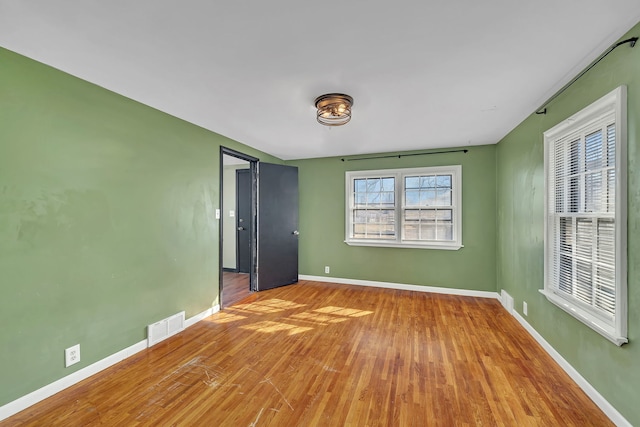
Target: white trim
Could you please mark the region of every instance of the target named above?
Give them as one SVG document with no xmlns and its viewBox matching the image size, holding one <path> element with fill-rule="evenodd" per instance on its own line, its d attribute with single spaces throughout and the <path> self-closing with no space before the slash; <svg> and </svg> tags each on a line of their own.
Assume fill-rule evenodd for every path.
<svg viewBox="0 0 640 427">
<path fill-rule="evenodd" d="M 220 305 L 218 304 L 200 313 L 193 316 L 185 321 L 185 329 L 190 327 L 197 323 L 198 322 L 220 311 Z"/>
<path fill-rule="evenodd" d="M 16 414 L 41 401 L 98 373 L 103 370 L 112 366 L 119 362 L 132 356 L 141 351 L 147 349 L 147 339 L 146 339 L 102 359 L 90 365 L 57 380 L 0 407 L 0 421 Z M 217 305 L 186 320 L 185 325 L 185 329 L 193 325 L 203 319 L 220 310 L 220 306 Z"/>
<path fill-rule="evenodd" d="M 539 292 L 545 296 L 547 300 L 559 308 L 563 310 L 606 338 L 613 343 L 618 346 L 628 343 L 628 339 L 626 337 L 616 334 L 615 327 L 610 327 L 602 322 L 596 321 L 596 317 L 588 314 L 587 310 L 582 310 L 576 309 L 576 305 L 573 301 L 569 301 L 561 296 L 544 289 L 539 289 Z"/>
<path fill-rule="evenodd" d="M 373 240 L 369 241 L 358 241 L 354 240 L 348 241 L 343 242 L 351 246 L 385 247 L 401 248 L 426 249 L 453 250 L 458 250 L 464 247 L 464 245 L 454 244 L 449 244 L 445 242 L 430 242 L 427 244 L 393 243 L 387 243 L 383 241 L 377 241 Z"/>
<path fill-rule="evenodd" d="M 500 299 L 498 292 L 472 290 L 452 288 L 437 287 L 408 284 L 351 279 L 322 276 L 299 275 L 299 280 L 304 280 L 334 283 L 384 288 L 402 290 L 434 293 L 476 297 L 485 298 Z"/>
<path fill-rule="evenodd" d="M 518 312 L 514 310 L 513 315 L 516 319 L 543 348 L 588 396 L 609 418 L 616 426 L 623 427 L 632 427 L 632 424 L 627 421 L 622 414 L 616 410 L 614 406 L 609 403 L 578 371 L 533 328 Z"/>
</svg>

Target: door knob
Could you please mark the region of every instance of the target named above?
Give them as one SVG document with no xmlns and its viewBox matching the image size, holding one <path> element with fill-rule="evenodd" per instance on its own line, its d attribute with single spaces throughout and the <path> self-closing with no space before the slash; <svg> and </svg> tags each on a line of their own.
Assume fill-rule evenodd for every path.
<svg viewBox="0 0 640 427">
<path fill-rule="evenodd" d="M 240 231 L 244 231 L 245 229 L 245 227 L 240 226 L 236 228 L 238 229 L 236 230 Z"/>
<path fill-rule="evenodd" d="M 299 235 L 299 231 L 298 230 L 294 230 L 292 233 L 292 234 L 297 236 Z"/>
</svg>

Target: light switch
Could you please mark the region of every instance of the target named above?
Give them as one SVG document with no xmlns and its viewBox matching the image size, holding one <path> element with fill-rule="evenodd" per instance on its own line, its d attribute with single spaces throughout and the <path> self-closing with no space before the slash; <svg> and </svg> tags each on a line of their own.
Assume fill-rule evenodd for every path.
<svg viewBox="0 0 640 427">
<path fill-rule="evenodd" d="M 215 217 L 216 219 L 220 219 L 220 209 L 216 209 L 215 212 Z"/>
<path fill-rule="evenodd" d="M 229 217 L 235 217 L 235 212 L 234 210 L 230 210 L 229 213 Z"/>
</svg>

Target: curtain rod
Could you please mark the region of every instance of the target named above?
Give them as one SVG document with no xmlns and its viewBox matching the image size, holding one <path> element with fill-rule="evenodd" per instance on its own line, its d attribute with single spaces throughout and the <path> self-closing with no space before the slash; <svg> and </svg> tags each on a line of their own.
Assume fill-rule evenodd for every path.
<svg viewBox="0 0 640 427">
<path fill-rule="evenodd" d="M 470 150 L 466 149 L 460 149 L 458 150 L 454 150 L 431 152 L 427 152 L 407 154 L 377 156 L 356 158 L 347 158 L 349 159 L 342 158 L 341 161 L 354 161 L 375 159 L 388 158 L 400 158 L 405 157 L 426 155 L 437 154 L 452 153 L 461 152 L 466 153 Z"/>
<path fill-rule="evenodd" d="M 547 111 L 546 106 L 561 94 L 580 78 L 590 70 L 609 54 L 615 50 L 619 46 L 629 43 L 631 48 L 633 48 L 638 40 L 638 37 L 633 37 L 622 41 L 621 41 L 613 45 L 591 63 L 581 72 L 542 104 L 537 110 L 536 108 L 536 114 L 540 115 L 542 114 L 546 114 Z"/>
</svg>

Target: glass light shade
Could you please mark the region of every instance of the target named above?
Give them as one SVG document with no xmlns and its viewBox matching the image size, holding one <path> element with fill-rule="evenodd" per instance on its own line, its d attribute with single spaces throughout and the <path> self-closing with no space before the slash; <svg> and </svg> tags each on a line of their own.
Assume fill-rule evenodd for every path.
<svg viewBox="0 0 640 427">
<path fill-rule="evenodd" d="M 353 104 L 353 98 L 345 94 L 333 93 L 320 96 L 315 101 L 315 105 L 317 109 L 317 121 L 323 125 L 332 126 L 338 126 L 343 125 L 349 122 L 351 118 L 351 108 Z"/>
</svg>

